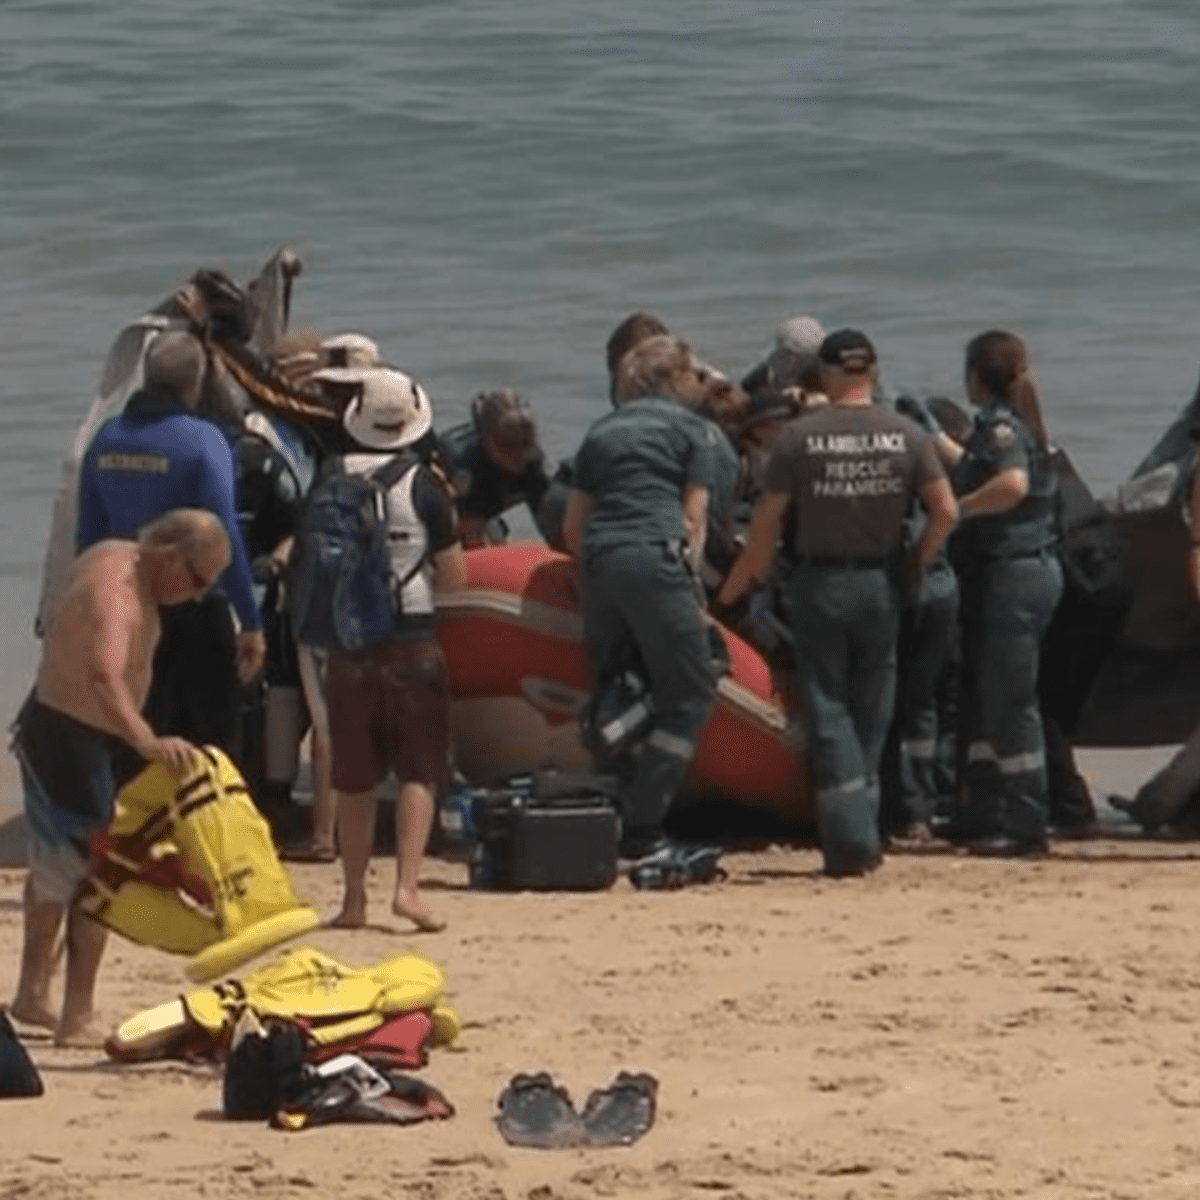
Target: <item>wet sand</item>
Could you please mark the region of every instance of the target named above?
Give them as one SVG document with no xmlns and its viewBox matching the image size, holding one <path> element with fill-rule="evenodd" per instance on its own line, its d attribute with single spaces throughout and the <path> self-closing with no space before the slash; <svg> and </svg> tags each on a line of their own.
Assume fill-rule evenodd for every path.
<svg viewBox="0 0 1200 1200">
<path fill-rule="evenodd" d="M 370 927 L 359 932 L 323 930 L 307 940 L 349 961 L 366 962 L 411 946 L 442 964 L 465 1028 L 457 1046 L 437 1051 L 423 1074 L 458 1106 L 453 1119 L 406 1128 L 341 1125 L 294 1134 L 220 1120 L 220 1075 L 214 1068 L 171 1064 L 116 1067 L 89 1051 L 56 1050 L 40 1035 L 25 1039 L 47 1084 L 44 1099 L 2 1102 L 0 1197 L 115 1200 L 129 1196 L 401 1198 L 417 1200 L 575 1200 L 636 1195 L 644 1200 L 890 1197 L 1193 1198 L 1200 1190 L 1200 843 L 1146 841 L 1119 830 L 1099 840 L 1057 844 L 1049 860 L 1026 863 L 981 862 L 946 851 L 892 856 L 871 879 L 833 883 L 818 876 L 815 851 L 777 848 L 729 856 L 726 882 L 673 894 L 639 895 L 622 882 L 608 895 L 494 895 L 466 890 L 464 867 L 430 861 L 426 897 L 450 927 L 437 935 L 412 935 L 388 916 L 391 864 L 378 858 L 372 870 Z M 657 1124 L 632 1149 L 539 1151 L 507 1148 L 492 1123 L 498 1092 L 515 1071 L 550 1070 L 579 1101 L 622 1069 L 651 1071 L 661 1082 Z M 184 989 L 180 962 L 113 938 L 97 997 L 106 1025 Z M 0 996 L 11 996 L 20 945 L 20 870 L 0 869 Z M 1167 752 L 1085 755 L 1085 767 L 1099 794 L 1132 788 Z M 298 889 L 331 915 L 341 894 L 337 867 L 297 866 Z M 10 771 L 3 778 L 8 813 L 15 800 Z"/>
</svg>

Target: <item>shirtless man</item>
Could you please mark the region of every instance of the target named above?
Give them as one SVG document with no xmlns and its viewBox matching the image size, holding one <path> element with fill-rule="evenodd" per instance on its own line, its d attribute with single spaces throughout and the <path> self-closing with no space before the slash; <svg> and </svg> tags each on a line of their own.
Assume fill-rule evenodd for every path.
<svg viewBox="0 0 1200 1200">
<path fill-rule="evenodd" d="M 195 600 L 207 591 L 230 563 L 230 545 L 220 519 L 204 509 L 175 509 L 145 526 L 136 541 L 102 540 L 78 557 L 46 629 L 36 686 L 18 716 L 13 747 L 21 767 L 28 834 L 28 871 L 24 893 L 24 942 L 20 978 L 10 1012 L 17 1021 L 54 1029 L 57 1045 L 100 1045 L 104 1034 L 94 1026 L 93 995 L 107 931 L 70 906 L 77 886 L 87 873 L 90 835 L 109 824 L 116 787 L 112 752 L 122 741 L 144 760 L 158 760 L 179 774 L 187 770 L 195 747 L 179 737 L 158 737 L 139 712 L 149 689 L 154 652 L 160 635 L 159 607 Z M 61 1013 L 56 1017 L 49 1004 L 55 940 L 66 916 L 66 983 Z"/>
</svg>

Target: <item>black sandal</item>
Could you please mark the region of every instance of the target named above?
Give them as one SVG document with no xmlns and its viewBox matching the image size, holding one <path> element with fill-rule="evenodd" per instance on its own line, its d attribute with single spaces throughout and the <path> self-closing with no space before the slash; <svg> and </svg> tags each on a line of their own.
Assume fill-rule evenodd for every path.
<svg viewBox="0 0 1200 1200">
<path fill-rule="evenodd" d="M 634 888 L 641 890 L 675 890 L 694 884 L 705 884 L 726 878 L 726 873 L 720 865 L 723 848 L 718 846 L 688 845 L 669 843 L 659 851 L 633 863 L 629 870 L 629 879 Z"/>
<path fill-rule="evenodd" d="M 567 1091 L 544 1071 L 533 1075 L 516 1074 L 503 1090 L 498 1101 L 500 1111 L 494 1120 L 507 1143 L 514 1146 L 551 1149 L 569 1148 L 586 1144 L 586 1132 Z"/>
<path fill-rule="evenodd" d="M 657 1079 L 646 1073 L 632 1074 L 622 1071 L 608 1088 L 594 1091 L 588 1097 L 581 1118 L 586 1134 L 586 1145 L 593 1147 L 607 1147 L 633 1144 L 653 1125 L 656 1113 Z"/>
</svg>

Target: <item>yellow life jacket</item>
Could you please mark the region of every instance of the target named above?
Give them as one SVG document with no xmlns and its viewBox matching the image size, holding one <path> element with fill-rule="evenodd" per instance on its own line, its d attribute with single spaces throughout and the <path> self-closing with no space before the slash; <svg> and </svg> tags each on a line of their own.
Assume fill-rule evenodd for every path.
<svg viewBox="0 0 1200 1200">
<path fill-rule="evenodd" d="M 130 940 L 191 958 L 186 974 L 197 982 L 217 978 L 275 945 L 316 928 L 321 920 L 315 911 L 301 904 L 276 853 L 267 824 L 253 804 L 241 775 L 220 749 L 205 747 L 187 774 L 180 778 L 158 762 L 148 766 L 118 793 L 109 830 L 93 838 L 90 872 L 75 900 L 87 914 Z"/>
<path fill-rule="evenodd" d="M 296 947 L 239 980 L 233 979 L 185 994 L 181 1000 L 190 1017 L 215 1038 L 228 1030 L 243 1008 L 250 1007 L 260 1019 L 279 1017 L 302 1022 L 313 1042 L 332 1044 L 373 1031 L 394 1015 L 420 1010 L 429 1011 L 434 1025 L 435 1045 L 449 1044 L 458 1035 L 458 1019 L 443 1001 L 444 975 L 437 965 L 415 953 L 402 953 L 366 967 L 351 967 L 312 947 Z"/>
<path fill-rule="evenodd" d="M 451 1044 L 461 1031 L 460 1019 L 443 997 L 444 975 L 433 962 L 413 953 L 402 953 L 364 967 L 351 967 L 312 947 L 296 947 L 239 979 L 230 978 L 135 1014 L 116 1027 L 105 1046 L 111 1056 L 125 1062 L 192 1054 L 220 1056 L 243 1012 L 252 1011 L 258 1019 L 280 1018 L 302 1025 L 308 1042 L 330 1048 L 367 1037 L 398 1015 L 427 1012 L 432 1028 L 433 1047 Z"/>
</svg>

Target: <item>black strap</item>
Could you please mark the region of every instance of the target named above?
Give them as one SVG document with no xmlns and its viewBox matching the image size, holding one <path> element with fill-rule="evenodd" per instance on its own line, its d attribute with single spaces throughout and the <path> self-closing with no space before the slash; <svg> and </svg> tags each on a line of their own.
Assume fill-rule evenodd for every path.
<svg viewBox="0 0 1200 1200">
<path fill-rule="evenodd" d="M 397 611 L 403 613 L 402 593 L 405 586 L 416 577 L 430 559 L 428 545 L 415 565 L 408 571 L 402 579 L 398 579 L 393 581 Z"/>
<path fill-rule="evenodd" d="M 386 493 L 406 475 L 409 470 L 420 463 L 420 459 L 411 448 L 405 448 L 370 474 L 369 478 Z M 401 578 L 393 577 L 392 585 L 397 614 L 403 614 L 402 592 L 404 588 L 421 570 L 429 559 L 428 545 L 425 551 L 411 569 Z"/>
<path fill-rule="evenodd" d="M 405 448 L 379 467 L 369 474 L 370 481 L 388 491 L 399 482 L 411 467 L 420 461 L 410 448 Z"/>
</svg>

